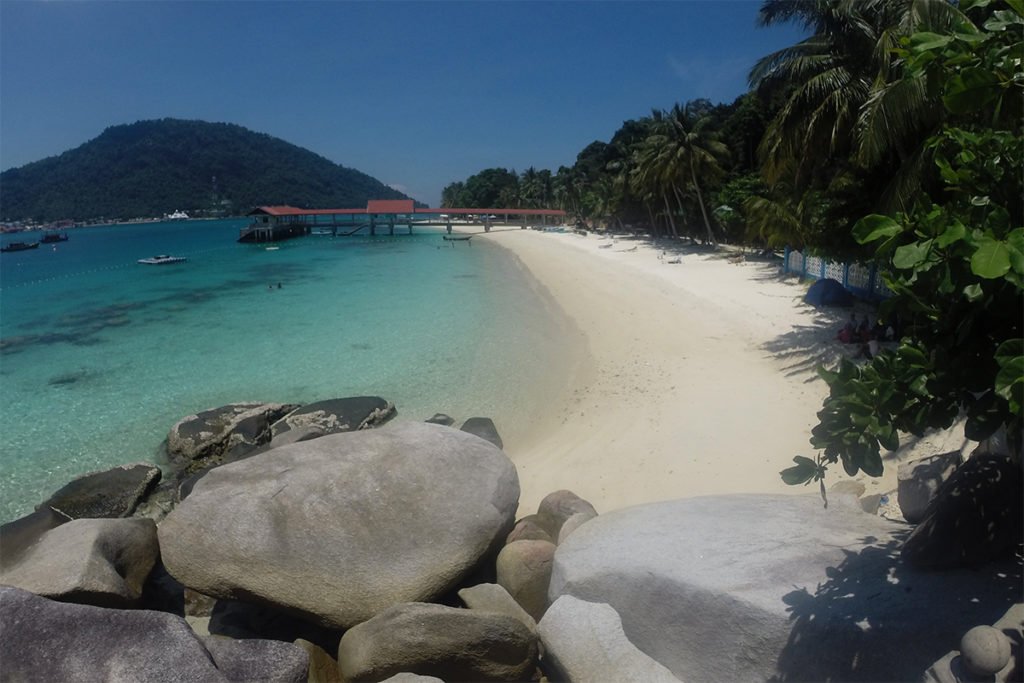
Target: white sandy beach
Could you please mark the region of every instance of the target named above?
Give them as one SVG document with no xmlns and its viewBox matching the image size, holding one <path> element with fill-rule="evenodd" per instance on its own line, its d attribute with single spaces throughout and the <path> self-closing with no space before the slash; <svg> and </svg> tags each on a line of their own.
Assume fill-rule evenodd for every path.
<svg viewBox="0 0 1024 683">
<path fill-rule="evenodd" d="M 736 252 L 688 253 L 677 243 L 655 246 L 651 240 L 497 228 L 484 237 L 512 251 L 572 322 L 579 351 L 573 353 L 573 376 L 561 397 L 549 396 L 552 408 L 548 421 L 505 448 L 518 467 L 522 491 L 519 515 L 530 514 L 546 494 L 566 487 L 591 502 L 601 512 L 635 504 L 697 495 L 746 492 L 816 494 L 817 488 L 786 486 L 778 475 L 796 455 L 815 456 L 807 440 L 828 388 L 814 371 L 820 358 L 833 362 L 841 346 L 832 341 L 850 311 L 812 308 L 801 301 L 807 285 L 779 277 L 779 261 L 729 259 Z M 896 466 L 890 463 L 883 478 L 858 477 L 872 494 L 895 489 Z M 839 466 L 831 468 L 827 485 L 846 477 Z"/>
</svg>

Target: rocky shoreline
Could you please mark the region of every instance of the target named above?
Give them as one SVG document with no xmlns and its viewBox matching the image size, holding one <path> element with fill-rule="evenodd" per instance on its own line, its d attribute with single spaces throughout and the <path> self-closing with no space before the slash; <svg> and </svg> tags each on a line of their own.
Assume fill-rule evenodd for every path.
<svg viewBox="0 0 1024 683">
<path fill-rule="evenodd" d="M 79 477 L 27 516 L 0 527 L 0 654 L 3 680 L 193 680 L 342 681 L 435 679 L 444 681 L 903 680 L 955 680 L 966 675 L 1020 681 L 1024 614 L 1020 558 L 1020 468 L 1004 458 L 977 453 L 962 464 L 930 459 L 902 473 L 899 503 L 915 525 L 878 516 L 879 497 L 833 489 L 826 509 L 817 496 L 730 495 L 689 498 L 603 512 L 564 488 L 545 496 L 535 513 L 516 519 L 520 491 L 516 467 L 501 450 L 501 438 L 491 420 L 471 417 L 458 429 L 441 413 L 424 422 L 390 423 L 395 406 L 380 397 L 353 397 L 309 404 L 239 403 L 193 414 L 175 424 L 167 438 L 168 467 L 138 463 Z M 963 503 L 988 500 L 979 514 Z"/>
</svg>

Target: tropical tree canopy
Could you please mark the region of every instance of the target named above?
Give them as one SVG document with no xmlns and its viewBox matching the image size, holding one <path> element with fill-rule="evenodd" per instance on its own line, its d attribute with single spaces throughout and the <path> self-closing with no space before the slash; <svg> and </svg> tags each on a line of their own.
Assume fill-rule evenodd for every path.
<svg viewBox="0 0 1024 683">
<path fill-rule="evenodd" d="M 1024 402 L 1024 221 L 1021 204 L 1024 188 L 1020 171 L 1024 162 L 1024 77 L 1021 72 L 1021 45 L 1024 38 L 1024 2 L 993 3 L 964 1 L 962 20 L 946 33 L 922 31 L 906 37 L 896 53 L 906 63 L 904 78 L 921 79 L 934 86 L 946 113 L 943 129 L 926 141 L 927 152 L 942 179 L 943 191 L 931 196 L 921 191 L 910 210 L 892 215 L 874 214 L 862 218 L 853 229 L 857 241 L 875 248 L 876 261 L 894 295 L 882 306 L 882 315 L 899 317 L 906 334 L 896 352 L 879 354 L 865 367 L 844 360 L 836 372 L 820 371 L 831 388 L 810 443 L 823 451 L 814 459 L 800 456 L 781 476 L 791 484 L 822 480 L 828 466 L 841 461 L 846 473 L 882 474 L 881 448 L 897 449 L 901 432 L 920 436 L 927 428 L 948 428 L 961 413 L 966 414 L 965 437 L 981 441 L 1002 430 L 1010 453 L 1019 460 L 1022 448 L 1022 406 Z"/>
</svg>

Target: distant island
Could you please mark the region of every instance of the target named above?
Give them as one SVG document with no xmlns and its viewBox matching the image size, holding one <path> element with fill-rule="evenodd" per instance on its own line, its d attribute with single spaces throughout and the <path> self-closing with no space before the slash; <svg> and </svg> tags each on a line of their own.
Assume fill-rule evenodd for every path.
<svg viewBox="0 0 1024 683">
<path fill-rule="evenodd" d="M 112 222 L 159 216 L 180 211 L 193 218 L 243 215 L 256 205 L 352 208 L 365 206 L 369 199 L 410 199 L 363 172 L 334 163 L 315 153 L 285 141 L 232 124 L 165 118 L 109 127 L 97 137 L 70 151 L 0 173 L 0 219 L 4 222 L 50 222 L 68 219 L 84 222 L 107 220 Z"/>
</svg>

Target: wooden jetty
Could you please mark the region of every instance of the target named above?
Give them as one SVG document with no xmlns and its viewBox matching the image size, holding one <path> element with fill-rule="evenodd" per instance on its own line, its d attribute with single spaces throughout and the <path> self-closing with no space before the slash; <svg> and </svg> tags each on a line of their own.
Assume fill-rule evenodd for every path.
<svg viewBox="0 0 1024 683">
<path fill-rule="evenodd" d="M 270 242 L 313 234 L 323 235 L 329 232 L 333 236 L 348 236 L 363 232 L 370 235 L 377 235 L 379 230 L 387 229 L 387 235 L 394 235 L 396 227 L 403 228 L 411 235 L 415 226 L 446 227 L 448 234 L 452 234 L 452 226 L 460 219 L 482 224 L 486 232 L 494 225 L 520 225 L 522 228 L 564 221 L 565 211 L 552 209 L 468 208 L 416 208 L 413 200 L 370 200 L 365 209 L 304 209 L 288 206 L 259 206 L 248 214 L 254 221 L 240 231 L 238 242 Z M 462 236 L 452 236 L 452 240 L 462 240 Z"/>
</svg>

